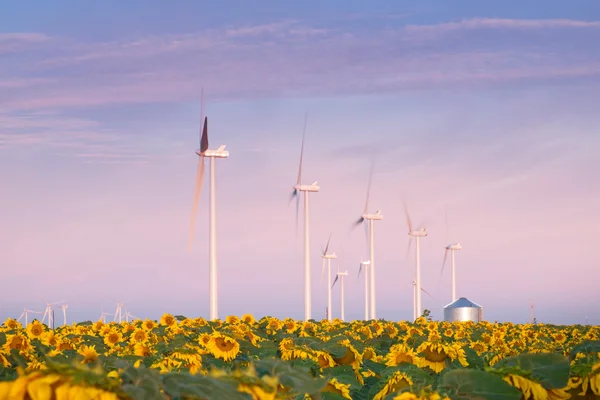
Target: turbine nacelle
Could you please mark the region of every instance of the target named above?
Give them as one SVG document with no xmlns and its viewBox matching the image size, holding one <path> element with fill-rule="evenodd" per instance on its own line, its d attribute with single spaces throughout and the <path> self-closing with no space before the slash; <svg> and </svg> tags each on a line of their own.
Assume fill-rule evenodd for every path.
<svg viewBox="0 0 600 400">
<path fill-rule="evenodd" d="M 365 213 L 360 217 L 364 220 L 381 220 L 383 219 L 383 215 L 380 210 L 378 210 L 374 213 L 372 214 L 366 213 Z"/>
<path fill-rule="evenodd" d="M 424 237 L 428 235 L 426 228 L 421 228 L 423 229 L 415 230 L 410 230 L 408 234 L 413 237 Z"/>
<path fill-rule="evenodd" d="M 337 272 L 337 275 L 340 276 L 348 276 L 348 270 L 344 271 L 346 272 Z"/>
<path fill-rule="evenodd" d="M 196 151 L 196 155 L 200 156 L 218 158 L 225 158 L 229 157 L 229 152 L 225 149 L 226 145 L 222 145 L 216 150 L 212 150 L 208 149 L 203 153 L 199 150 Z"/>
<path fill-rule="evenodd" d="M 312 185 L 307 185 L 297 184 L 292 187 L 295 191 L 297 191 L 318 192 L 320 188 L 317 181 L 316 181 L 311 184 Z"/>
<path fill-rule="evenodd" d="M 336 259 L 338 257 L 335 252 L 331 253 L 327 253 L 322 255 L 322 258 L 327 259 Z"/>
<path fill-rule="evenodd" d="M 462 245 L 459 243 L 453 243 L 455 244 L 450 244 L 445 247 L 447 251 L 448 250 L 452 250 L 452 251 L 456 250 L 460 250 L 462 249 Z"/>
</svg>

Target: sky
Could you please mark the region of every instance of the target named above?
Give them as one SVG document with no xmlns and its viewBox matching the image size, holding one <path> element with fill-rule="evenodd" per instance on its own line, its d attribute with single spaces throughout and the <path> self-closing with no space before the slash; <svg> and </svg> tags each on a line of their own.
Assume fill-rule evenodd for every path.
<svg viewBox="0 0 600 400">
<path fill-rule="evenodd" d="M 359 262 L 368 256 L 363 228 L 350 229 L 364 209 L 371 161 L 375 164 L 368 210 L 384 213 L 375 226 L 377 316 L 390 320 L 411 319 L 416 248 L 407 253 L 408 239 L 403 200 L 415 225 L 425 225 L 430 235 L 421 240 L 421 270 L 424 306 L 439 320 L 452 296 L 449 263 L 441 273 L 445 244 L 459 241 L 464 248 L 456 253 L 457 294 L 483 306 L 485 320 L 527 322 L 532 301 L 537 321 L 557 324 L 600 323 L 599 299 L 600 257 L 594 244 L 600 235 L 600 113 L 600 2 L 579 0 L 577 8 L 559 0 L 521 2 L 435 1 L 321 1 L 287 2 L 202 1 L 112 0 L 84 4 L 74 0 L 41 3 L 27 0 L 0 4 L 0 263 L 1 267 L 0 319 L 19 317 L 24 308 L 43 312 L 46 302 L 68 302 L 68 321 L 95 320 L 121 302 L 136 317 L 157 319 L 164 313 L 208 318 L 208 176 L 202 193 L 191 252 L 187 247 L 197 165 L 201 114 L 200 95 L 203 88 L 211 149 L 226 144 L 231 156 L 216 161 L 219 314 L 303 318 L 303 224 L 295 231 L 295 205 L 288 202 L 297 175 L 305 112 L 308 116 L 302 177 L 306 185 L 317 179 L 321 191 L 310 195 L 310 235 L 313 319 L 325 318 L 326 284 L 322 283 L 320 250 L 329 237 L 342 271 L 346 270 L 346 319 L 362 319 L 364 307 L 363 280 L 357 277 Z M 340 294 L 337 284 L 333 294 L 333 317 L 339 316 Z M 62 323 L 62 311 L 56 307 L 56 321 Z"/>
</svg>

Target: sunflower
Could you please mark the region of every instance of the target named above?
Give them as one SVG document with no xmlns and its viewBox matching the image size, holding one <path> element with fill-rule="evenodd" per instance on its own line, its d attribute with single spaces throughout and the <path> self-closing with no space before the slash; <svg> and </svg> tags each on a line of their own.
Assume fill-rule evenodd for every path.
<svg viewBox="0 0 600 400">
<path fill-rule="evenodd" d="M 30 347 L 28 339 L 25 335 L 20 334 L 16 334 L 12 335 L 7 333 L 6 337 L 6 341 L 2 347 L 6 353 L 10 353 L 10 350 L 15 349 L 23 351 L 27 351 Z"/>
<path fill-rule="evenodd" d="M 371 360 L 375 362 L 382 362 L 384 358 L 383 356 L 377 354 L 374 348 L 372 347 L 366 347 L 363 351 L 362 356 L 363 360 Z"/>
<path fill-rule="evenodd" d="M 144 342 L 148 340 L 148 334 L 145 330 L 138 328 L 130 335 L 130 340 L 137 342 Z"/>
<path fill-rule="evenodd" d="M 402 363 L 406 363 L 417 364 L 419 358 L 415 352 L 405 344 L 394 344 L 390 349 L 390 350 L 386 356 L 386 366 L 396 366 Z"/>
<path fill-rule="evenodd" d="M 358 369 L 362 361 L 362 356 L 350 343 L 350 342 L 347 338 L 339 342 L 339 344 L 347 348 L 346 349 L 345 353 L 341 358 L 334 358 L 335 362 L 340 365 L 352 365 L 353 369 Z"/>
<path fill-rule="evenodd" d="M 332 378 L 322 390 L 322 392 L 330 392 L 335 393 L 347 399 L 353 400 L 350 394 L 350 384 L 344 384 L 340 382 L 335 378 Z"/>
<path fill-rule="evenodd" d="M 256 323 L 256 320 L 252 314 L 243 314 L 241 318 L 242 322 L 243 322 L 249 325 L 252 325 Z"/>
<path fill-rule="evenodd" d="M 213 332 L 210 340 L 207 345 L 207 349 L 217 358 L 220 358 L 226 361 L 234 360 L 238 354 L 240 350 L 240 346 L 238 342 L 234 339 L 217 332 Z"/>
<path fill-rule="evenodd" d="M 211 335 L 208 333 L 204 333 L 199 336 L 198 341 L 199 344 L 204 347 L 207 347 L 211 339 Z"/>
<path fill-rule="evenodd" d="M 333 358 L 329 353 L 322 351 L 315 351 L 315 355 L 314 355 L 318 364 L 320 368 L 324 368 L 333 367 L 335 366 L 335 362 Z"/>
<path fill-rule="evenodd" d="M 523 397 L 525 400 L 534 399 L 563 400 L 569 399 L 572 396 L 563 389 L 546 389 L 539 383 L 530 380 L 519 375 L 510 374 L 503 378 L 503 379 L 523 393 Z"/>
<path fill-rule="evenodd" d="M 45 329 L 44 325 L 39 322 L 39 321 L 36 320 L 27 326 L 27 332 L 30 339 L 40 339 L 43 334 L 44 334 Z"/>
<path fill-rule="evenodd" d="M 123 340 L 122 334 L 119 332 L 115 330 L 111 330 L 105 334 L 104 337 L 104 343 L 109 346 L 112 347 Z"/>
<path fill-rule="evenodd" d="M 299 327 L 295 320 L 291 319 L 288 319 L 284 321 L 284 328 L 285 328 L 287 333 L 290 334 L 294 333 Z"/>
<path fill-rule="evenodd" d="M 424 342 L 418 347 L 417 352 L 423 356 L 419 361 L 419 367 L 428 367 L 437 373 L 441 372 L 445 367 L 447 359 L 452 360 L 458 360 L 462 366 L 468 366 L 464 349 L 458 344 L 454 344 L 450 345 L 441 343 Z"/>
<path fill-rule="evenodd" d="M 177 320 L 174 317 L 174 316 L 168 313 L 164 313 L 162 317 L 160 319 L 160 325 L 163 325 L 171 327 L 177 324 Z"/>
<path fill-rule="evenodd" d="M 373 398 L 373 400 L 381 400 L 385 398 L 388 394 L 397 392 L 401 389 L 412 386 L 413 382 L 409 376 L 402 372 L 397 371 L 389 377 L 384 386 Z"/>
<path fill-rule="evenodd" d="M 7 318 L 4 323 L 3 325 L 10 330 L 16 330 L 22 328 L 22 326 L 20 322 L 11 318 Z"/>
<path fill-rule="evenodd" d="M 152 331 L 156 326 L 156 322 L 152 320 L 146 319 L 141 323 L 141 328 L 147 331 Z"/>
<path fill-rule="evenodd" d="M 77 352 L 85 358 L 80 363 L 84 364 L 96 361 L 98 357 L 98 353 L 97 353 L 94 345 L 90 346 L 84 345 L 79 348 Z"/>
<path fill-rule="evenodd" d="M 474 341 L 469 343 L 469 347 L 474 350 L 477 354 L 479 356 L 480 356 L 485 352 L 488 350 L 488 345 L 481 341 Z"/>
<path fill-rule="evenodd" d="M 141 342 L 137 342 L 134 346 L 134 354 L 138 356 L 140 356 L 147 357 L 151 355 L 151 351 L 150 349 L 145 343 Z"/>
<path fill-rule="evenodd" d="M 225 323 L 234 325 L 239 323 L 240 321 L 240 320 L 237 316 L 233 315 L 231 316 L 227 316 L 225 320 Z"/>
</svg>

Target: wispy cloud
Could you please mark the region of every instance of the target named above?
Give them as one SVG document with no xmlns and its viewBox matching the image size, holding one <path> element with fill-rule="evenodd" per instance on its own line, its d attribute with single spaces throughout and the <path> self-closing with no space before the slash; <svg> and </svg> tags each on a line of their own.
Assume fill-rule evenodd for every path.
<svg viewBox="0 0 600 400">
<path fill-rule="evenodd" d="M 420 88 L 485 85 L 508 81 L 562 79 L 596 76 L 600 74 L 600 58 L 595 45 L 600 38 L 600 22 L 569 20 L 521 20 L 480 18 L 432 25 L 386 27 L 380 29 L 346 30 L 339 26 L 335 28 L 312 26 L 291 19 L 262 25 L 203 30 L 199 32 L 146 37 L 129 41 L 81 43 L 73 40 L 53 42 L 53 56 L 41 52 L 32 66 L 23 70 L 14 54 L 12 59 L 14 67 L 7 72 L 0 72 L 0 82 L 4 82 L 0 102 L 5 109 L 31 109 L 61 107 L 77 107 L 103 104 L 185 100 L 196 97 L 200 86 L 204 86 L 214 99 L 260 96 L 327 95 L 386 92 Z M 535 33 L 542 28 L 561 35 L 561 41 L 551 41 Z M 471 30 L 486 31 L 492 29 L 501 31 L 491 36 L 472 35 Z M 451 31 L 464 35 L 464 40 L 449 40 L 444 33 Z M 577 46 L 568 46 L 569 40 L 577 41 Z M 560 54 L 567 48 L 569 57 Z M 518 31 L 518 38 L 511 34 Z"/>
</svg>

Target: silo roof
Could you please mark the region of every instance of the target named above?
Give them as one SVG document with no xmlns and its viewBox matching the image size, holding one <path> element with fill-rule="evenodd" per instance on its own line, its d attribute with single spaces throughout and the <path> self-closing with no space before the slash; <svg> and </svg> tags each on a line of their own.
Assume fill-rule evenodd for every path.
<svg viewBox="0 0 600 400">
<path fill-rule="evenodd" d="M 464 297 L 462 297 L 444 307 L 445 308 L 470 308 L 468 307 L 475 308 L 482 308 L 481 306 L 471 301 Z"/>
</svg>

